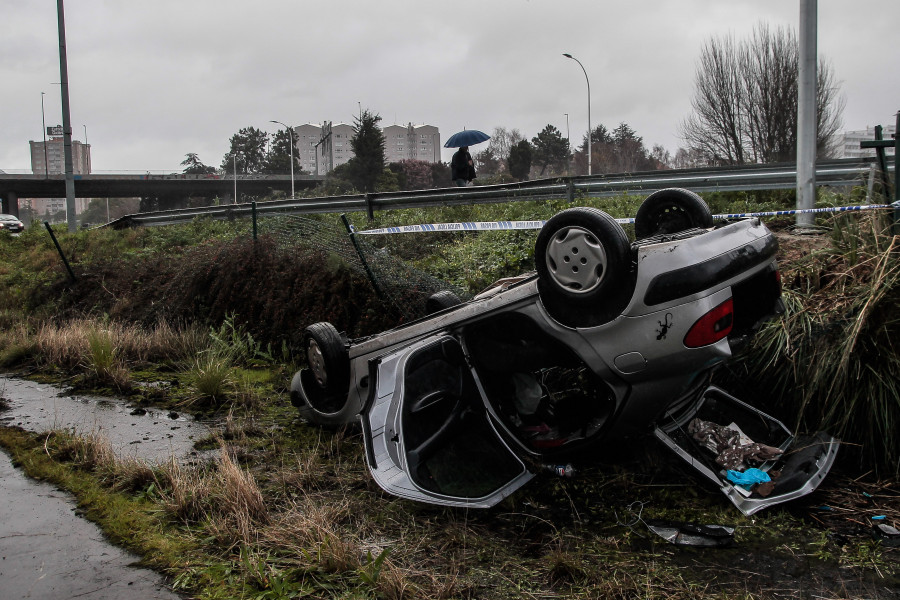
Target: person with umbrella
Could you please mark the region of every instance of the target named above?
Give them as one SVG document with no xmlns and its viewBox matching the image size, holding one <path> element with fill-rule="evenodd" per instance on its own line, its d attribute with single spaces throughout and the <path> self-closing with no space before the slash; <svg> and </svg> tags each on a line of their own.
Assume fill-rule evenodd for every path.
<svg viewBox="0 0 900 600">
<path fill-rule="evenodd" d="M 476 177 L 474 162 L 468 150 L 469 145 L 483 142 L 491 137 L 478 130 L 465 130 L 451 136 L 444 145 L 446 147 L 458 147 L 459 149 L 453 156 L 451 162 L 451 178 L 456 185 L 460 187 L 464 187 Z"/>
<path fill-rule="evenodd" d="M 476 177 L 473 159 L 468 151 L 468 146 L 461 146 L 451 159 L 451 178 L 456 185 L 460 187 L 464 187 Z"/>
</svg>

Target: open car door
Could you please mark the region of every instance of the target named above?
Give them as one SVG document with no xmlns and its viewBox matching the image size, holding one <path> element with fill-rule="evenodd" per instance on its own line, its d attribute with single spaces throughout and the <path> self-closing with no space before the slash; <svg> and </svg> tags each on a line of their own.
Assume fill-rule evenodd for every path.
<svg viewBox="0 0 900 600">
<path fill-rule="evenodd" d="M 366 409 L 361 414 L 369 469 L 378 485 L 390 493 L 408 499 L 448 506 L 491 507 L 533 478 L 521 460 L 505 445 L 486 411 L 484 398 L 458 339 L 441 333 L 370 361 L 370 391 Z"/>
<path fill-rule="evenodd" d="M 839 447 L 839 441 L 824 432 L 797 438 L 778 420 L 728 394 L 720 388 L 709 386 L 696 404 L 680 416 L 670 415 L 653 431 L 657 438 L 688 463 L 700 474 L 715 484 L 743 514 L 750 515 L 764 508 L 804 496 L 814 491 L 823 480 L 833 464 Z M 748 473 L 742 454 L 752 454 L 753 471 L 766 474 L 759 480 L 766 485 L 741 480 L 740 473 Z"/>
</svg>

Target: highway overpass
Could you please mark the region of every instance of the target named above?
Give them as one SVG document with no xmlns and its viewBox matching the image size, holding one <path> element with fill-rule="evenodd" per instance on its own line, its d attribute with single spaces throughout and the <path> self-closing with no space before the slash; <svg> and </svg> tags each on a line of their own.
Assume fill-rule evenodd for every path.
<svg viewBox="0 0 900 600">
<path fill-rule="evenodd" d="M 235 179 L 233 175 L 143 174 L 128 175 L 112 174 L 75 175 L 74 180 L 75 196 L 81 198 L 115 198 L 169 196 L 217 196 L 221 198 L 231 198 L 235 191 Z M 19 198 L 65 198 L 65 177 L 62 173 L 47 176 L 30 174 L 12 174 L 0 173 L 0 198 L 3 202 L 2 212 L 9 213 Z M 236 182 L 238 196 L 245 195 L 261 196 L 279 190 L 289 195 L 291 191 L 291 175 L 239 175 Z M 312 188 L 323 180 L 324 176 L 296 175 L 294 179 L 295 189 Z"/>
</svg>

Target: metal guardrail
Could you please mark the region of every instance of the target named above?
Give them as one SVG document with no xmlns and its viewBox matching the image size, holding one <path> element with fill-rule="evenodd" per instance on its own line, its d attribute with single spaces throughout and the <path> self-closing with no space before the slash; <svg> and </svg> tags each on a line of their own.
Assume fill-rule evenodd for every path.
<svg viewBox="0 0 900 600">
<path fill-rule="evenodd" d="M 796 187 L 796 167 L 792 164 L 750 165 L 681 170 L 669 170 L 635 173 L 546 179 L 510 184 L 387 193 L 376 193 L 256 202 L 256 215 L 332 213 L 339 212 L 366 212 L 370 215 L 383 210 L 523 201 L 538 201 L 563 198 L 573 201 L 580 197 L 609 197 L 627 193 L 643 193 L 670 187 L 682 187 L 697 192 L 713 192 L 788 189 Z M 186 222 L 198 217 L 226 219 L 250 216 L 253 209 L 252 203 L 237 204 L 162 211 L 129 215 L 108 224 L 116 228 L 135 226 L 159 226 Z M 867 184 L 871 187 L 877 167 L 872 159 L 846 159 L 819 162 L 816 166 L 816 183 L 820 186 L 850 186 Z"/>
</svg>

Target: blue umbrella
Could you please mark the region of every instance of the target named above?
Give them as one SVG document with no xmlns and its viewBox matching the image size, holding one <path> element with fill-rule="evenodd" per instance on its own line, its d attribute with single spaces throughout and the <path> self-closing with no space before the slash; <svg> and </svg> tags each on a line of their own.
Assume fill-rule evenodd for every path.
<svg viewBox="0 0 900 600">
<path fill-rule="evenodd" d="M 490 136 L 478 130 L 465 130 L 452 135 L 445 143 L 443 147 L 451 148 L 466 147 L 481 143 L 490 139 Z"/>
</svg>

